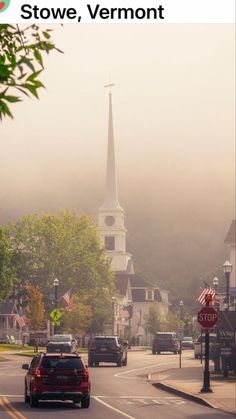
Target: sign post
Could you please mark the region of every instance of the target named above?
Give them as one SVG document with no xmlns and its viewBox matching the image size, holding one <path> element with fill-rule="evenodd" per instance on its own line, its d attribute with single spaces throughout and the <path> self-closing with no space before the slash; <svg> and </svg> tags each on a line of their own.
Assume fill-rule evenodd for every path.
<svg viewBox="0 0 236 419">
<path fill-rule="evenodd" d="M 209 330 L 213 328 L 213 327 L 217 322 L 218 318 L 218 314 L 216 310 L 212 307 L 208 306 L 212 300 L 212 295 L 210 294 L 206 294 L 205 296 L 206 306 L 201 309 L 198 313 L 198 321 L 201 326 L 205 331 L 205 362 L 204 377 L 203 386 L 201 390 L 201 392 L 208 392 L 206 393 L 212 392 L 210 385 L 209 359 Z"/>
</svg>

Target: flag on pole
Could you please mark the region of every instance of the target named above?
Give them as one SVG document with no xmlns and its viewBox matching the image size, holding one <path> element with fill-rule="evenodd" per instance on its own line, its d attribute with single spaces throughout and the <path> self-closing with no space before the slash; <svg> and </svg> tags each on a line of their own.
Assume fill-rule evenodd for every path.
<svg viewBox="0 0 236 419">
<path fill-rule="evenodd" d="M 202 289 L 200 294 L 197 298 L 196 301 L 203 305 L 205 304 L 205 295 L 209 294 L 212 295 L 212 300 L 214 300 L 215 296 L 215 290 L 208 286 L 209 287 L 207 287 L 203 289 Z"/>
<path fill-rule="evenodd" d="M 64 299 L 67 305 L 67 310 L 71 311 L 73 307 L 72 295 L 71 290 L 68 290 L 63 296 L 62 298 Z"/>
<path fill-rule="evenodd" d="M 24 313 L 22 309 L 22 307 L 16 315 L 15 313 L 15 317 L 14 315 L 16 321 L 21 329 L 23 327 L 26 325 L 24 317 Z"/>
</svg>

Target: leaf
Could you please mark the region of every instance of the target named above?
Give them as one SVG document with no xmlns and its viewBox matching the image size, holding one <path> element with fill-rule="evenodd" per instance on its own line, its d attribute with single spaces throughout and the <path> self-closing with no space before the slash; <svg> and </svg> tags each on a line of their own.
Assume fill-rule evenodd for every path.
<svg viewBox="0 0 236 419">
<path fill-rule="evenodd" d="M 24 86 L 23 87 L 28 90 L 29 90 L 31 94 L 37 98 L 38 98 L 37 87 L 34 86 L 34 85 L 27 83 L 22 85 Z"/>
<path fill-rule="evenodd" d="M 13 116 L 9 108 L 6 103 L 4 103 L 1 99 L 0 101 L 0 113 L 3 113 L 4 115 L 8 115 L 9 117 L 13 119 Z"/>
<path fill-rule="evenodd" d="M 19 102 L 22 100 L 18 97 L 16 96 L 12 96 L 6 95 L 8 96 L 4 96 L 3 99 L 11 103 L 14 103 Z"/>
<path fill-rule="evenodd" d="M 34 51 L 34 56 L 35 58 L 39 63 L 43 68 L 43 61 L 41 53 L 37 50 Z"/>
<path fill-rule="evenodd" d="M 51 36 L 48 32 L 44 31 L 42 32 L 44 36 L 46 39 L 50 39 L 51 37 Z"/>
<path fill-rule="evenodd" d="M 40 71 L 34 72 L 27 78 L 27 81 L 29 81 L 33 82 L 36 77 L 43 71 L 41 69 Z"/>
</svg>

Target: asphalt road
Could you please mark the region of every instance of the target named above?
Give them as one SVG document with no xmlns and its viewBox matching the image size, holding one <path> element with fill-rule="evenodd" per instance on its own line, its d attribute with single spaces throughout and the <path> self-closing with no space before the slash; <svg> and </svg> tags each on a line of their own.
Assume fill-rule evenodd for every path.
<svg viewBox="0 0 236 419">
<path fill-rule="evenodd" d="M 158 389 L 152 386 L 147 379 L 149 373 L 178 367 L 178 355 L 167 354 L 157 355 L 152 355 L 150 351 L 128 352 L 128 366 L 120 368 L 106 363 L 97 368 L 90 368 L 92 387 L 92 401 L 89 409 L 83 409 L 68 402 L 41 402 L 37 408 L 32 408 L 23 401 L 23 386 L 25 373 L 21 368 L 22 363 L 27 362 L 25 357 L 9 356 L 10 360 L 0 364 L 0 419 L 40 419 L 44 416 L 54 419 L 87 419 L 120 419 L 124 418 L 135 419 L 181 419 L 185 418 L 196 419 L 226 419 L 232 416 L 198 404 Z M 192 357 L 192 351 L 184 351 L 183 357 Z"/>
</svg>

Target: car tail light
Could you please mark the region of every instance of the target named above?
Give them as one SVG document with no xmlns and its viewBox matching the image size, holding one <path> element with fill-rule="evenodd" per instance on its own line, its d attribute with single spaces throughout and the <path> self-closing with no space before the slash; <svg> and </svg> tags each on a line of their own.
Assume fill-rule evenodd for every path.
<svg viewBox="0 0 236 419">
<path fill-rule="evenodd" d="M 46 371 L 42 368 L 38 367 L 38 369 L 37 367 L 34 373 L 34 376 L 37 378 L 45 378 L 49 376 L 47 373 L 47 371 Z"/>
<path fill-rule="evenodd" d="M 121 348 L 115 344 L 112 344 L 111 347 L 111 349 L 115 350 L 119 350 Z"/>
<path fill-rule="evenodd" d="M 76 373 L 77 377 L 82 381 L 86 381 L 87 382 L 89 378 L 89 371 L 86 369 L 80 369 L 82 370 L 77 370 Z"/>
</svg>

